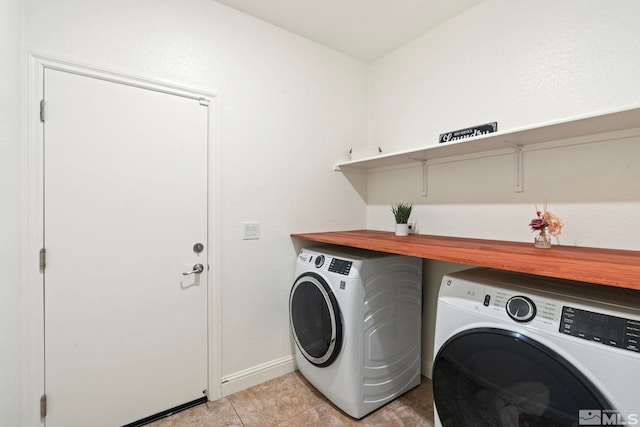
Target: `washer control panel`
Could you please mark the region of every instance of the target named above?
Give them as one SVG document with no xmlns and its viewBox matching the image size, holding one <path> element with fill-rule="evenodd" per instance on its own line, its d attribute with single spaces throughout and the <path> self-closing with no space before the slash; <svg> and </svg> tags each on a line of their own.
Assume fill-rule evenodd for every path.
<svg viewBox="0 0 640 427">
<path fill-rule="evenodd" d="M 491 311 L 501 318 L 506 314 L 512 320 L 523 324 L 529 322 L 536 323 L 538 326 L 550 331 L 557 330 L 560 314 L 560 308 L 557 302 L 550 299 L 531 295 L 527 296 L 501 289 L 486 287 L 483 305 L 491 309 Z"/>
<path fill-rule="evenodd" d="M 348 276 L 351 270 L 353 262 L 351 261 L 343 260 L 336 258 L 332 258 L 328 270 L 329 272 L 333 272 L 344 275 Z"/>
<path fill-rule="evenodd" d="M 633 357 L 640 357 L 640 295 L 637 290 L 611 289 L 582 282 L 575 282 L 482 268 L 473 269 L 449 274 L 443 277 L 438 298 L 438 304 L 446 304 L 471 313 L 475 316 L 486 316 L 487 321 L 509 322 L 520 330 L 533 330 L 537 333 L 545 333 L 572 339 L 583 340 L 633 353 Z"/>
<path fill-rule="evenodd" d="M 633 320 L 584 310 L 568 306 L 564 306 L 562 310 L 562 315 L 560 325 L 560 332 L 572 336 L 635 352 L 640 352 L 640 321 Z"/>
<path fill-rule="evenodd" d="M 322 271 L 326 271 L 346 276 L 349 276 L 352 270 L 354 263 L 354 261 L 337 258 L 327 254 L 310 253 L 302 250 L 298 256 L 298 263 L 309 264 Z"/>
</svg>

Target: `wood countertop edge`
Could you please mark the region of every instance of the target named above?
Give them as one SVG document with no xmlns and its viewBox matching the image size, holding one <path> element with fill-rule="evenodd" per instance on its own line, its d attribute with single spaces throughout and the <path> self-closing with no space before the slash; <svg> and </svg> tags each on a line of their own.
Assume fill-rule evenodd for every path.
<svg viewBox="0 0 640 427">
<path fill-rule="evenodd" d="M 586 282 L 609 286 L 640 290 L 640 251 L 594 248 L 556 245 L 549 249 L 536 249 L 529 243 L 414 234 L 404 237 L 399 237 L 390 232 L 371 230 L 352 230 L 314 233 L 294 233 L 291 237 L 315 242 L 340 245 L 416 257 L 539 275 Z"/>
</svg>

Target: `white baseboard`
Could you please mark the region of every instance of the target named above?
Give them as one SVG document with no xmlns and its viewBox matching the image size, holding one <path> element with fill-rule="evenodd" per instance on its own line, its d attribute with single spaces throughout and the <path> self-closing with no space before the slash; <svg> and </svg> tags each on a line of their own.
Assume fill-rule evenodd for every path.
<svg viewBox="0 0 640 427">
<path fill-rule="evenodd" d="M 297 367 L 294 356 L 290 355 L 261 364 L 223 377 L 221 387 L 222 396 L 226 396 L 259 384 L 294 371 Z M 423 376 L 431 379 L 433 363 L 427 360 L 422 360 L 421 367 Z"/>
<path fill-rule="evenodd" d="M 433 363 L 429 360 L 424 360 L 423 358 L 421 366 L 422 372 L 422 376 L 424 376 L 430 379 L 432 379 L 432 375 Z"/>
<path fill-rule="evenodd" d="M 297 369 L 294 356 L 290 355 L 277 359 L 222 377 L 221 388 L 222 396 L 226 396 L 272 379 L 285 374 L 292 372 Z"/>
</svg>

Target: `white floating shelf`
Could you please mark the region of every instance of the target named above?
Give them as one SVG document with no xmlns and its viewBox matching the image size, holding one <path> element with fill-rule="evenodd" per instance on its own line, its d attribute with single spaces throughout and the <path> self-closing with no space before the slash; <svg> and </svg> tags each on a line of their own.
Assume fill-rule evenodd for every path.
<svg viewBox="0 0 640 427">
<path fill-rule="evenodd" d="M 588 116 L 577 117 L 560 121 L 549 122 L 534 126 L 488 134 L 452 142 L 392 153 L 340 163 L 335 166 L 335 170 L 366 169 L 393 166 L 431 160 L 513 147 L 523 147 L 529 145 L 546 142 L 636 128 L 640 127 L 640 108 L 636 107 L 631 109 Z"/>
</svg>

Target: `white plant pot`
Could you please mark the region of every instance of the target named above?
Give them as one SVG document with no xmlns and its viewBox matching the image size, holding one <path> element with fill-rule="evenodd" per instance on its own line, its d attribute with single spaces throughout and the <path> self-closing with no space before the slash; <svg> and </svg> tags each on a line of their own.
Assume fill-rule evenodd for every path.
<svg viewBox="0 0 640 427">
<path fill-rule="evenodd" d="M 408 224 L 396 224 L 395 227 L 395 235 L 398 236 L 408 236 Z"/>
</svg>

